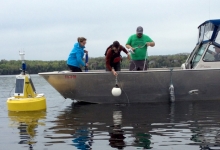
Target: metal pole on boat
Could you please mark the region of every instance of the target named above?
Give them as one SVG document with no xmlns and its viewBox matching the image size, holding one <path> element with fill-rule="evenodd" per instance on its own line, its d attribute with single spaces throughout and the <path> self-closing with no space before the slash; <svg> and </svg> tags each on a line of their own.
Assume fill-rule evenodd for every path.
<svg viewBox="0 0 220 150">
<path fill-rule="evenodd" d="M 85 65 L 88 63 L 88 53 L 86 53 L 85 58 Z M 88 67 L 86 65 L 85 68 L 85 72 L 88 72 Z"/>
<path fill-rule="evenodd" d="M 170 102 L 174 102 L 175 100 L 174 86 L 173 85 L 172 76 L 173 68 L 171 68 L 170 71 L 170 84 L 169 88 L 170 94 Z"/>
<path fill-rule="evenodd" d="M 144 64 L 143 71 L 145 70 L 146 64 L 147 51 L 146 51 Z"/>
<path fill-rule="evenodd" d="M 146 46 L 146 51 L 144 64 L 143 71 L 145 70 L 146 64 L 147 52 L 147 47 L 149 46 Z M 142 46 L 143 49 L 144 46 L 146 45 Z"/>
</svg>

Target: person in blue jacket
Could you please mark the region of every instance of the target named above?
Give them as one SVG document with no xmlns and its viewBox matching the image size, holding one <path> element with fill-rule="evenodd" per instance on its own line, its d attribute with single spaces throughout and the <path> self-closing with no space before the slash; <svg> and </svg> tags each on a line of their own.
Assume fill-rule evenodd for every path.
<svg viewBox="0 0 220 150">
<path fill-rule="evenodd" d="M 89 65 L 87 64 L 89 63 L 85 63 L 83 60 L 84 53 L 88 53 L 88 51 L 84 50 L 86 42 L 86 38 L 82 37 L 78 37 L 77 41 L 79 42 L 75 43 L 73 48 L 69 55 L 67 62 L 67 64 L 69 68 L 72 72 L 82 72 L 81 67 L 84 66 L 84 67 Z"/>
</svg>

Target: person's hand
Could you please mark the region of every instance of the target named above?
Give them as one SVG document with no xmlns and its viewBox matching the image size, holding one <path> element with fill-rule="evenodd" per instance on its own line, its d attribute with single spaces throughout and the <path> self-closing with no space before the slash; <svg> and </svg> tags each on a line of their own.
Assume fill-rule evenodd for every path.
<svg viewBox="0 0 220 150">
<path fill-rule="evenodd" d="M 88 54 L 88 51 L 86 50 L 84 50 L 84 53 Z"/>
<path fill-rule="evenodd" d="M 155 43 L 153 42 L 146 42 L 146 45 L 149 46 L 154 47 L 155 45 Z"/>
<path fill-rule="evenodd" d="M 85 66 L 88 67 L 89 65 L 90 64 L 86 63 Z"/>
<path fill-rule="evenodd" d="M 134 53 L 135 49 L 132 47 L 131 47 L 128 49 L 130 53 Z"/>
<path fill-rule="evenodd" d="M 150 42 L 146 42 L 146 45 L 149 46 L 152 44 Z"/>
<path fill-rule="evenodd" d="M 127 54 L 127 59 L 130 60 L 131 59 L 129 54 Z"/>
<path fill-rule="evenodd" d="M 112 69 L 112 72 L 114 76 L 117 76 L 118 75 L 116 71 Z"/>
</svg>

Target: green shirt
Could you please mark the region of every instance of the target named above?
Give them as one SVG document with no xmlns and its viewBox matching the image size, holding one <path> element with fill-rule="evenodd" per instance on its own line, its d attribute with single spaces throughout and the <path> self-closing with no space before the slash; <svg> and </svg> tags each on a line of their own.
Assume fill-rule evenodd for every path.
<svg viewBox="0 0 220 150">
<path fill-rule="evenodd" d="M 153 42 L 153 40 L 148 36 L 143 34 L 141 38 L 137 37 L 137 35 L 135 34 L 133 35 L 131 35 L 128 40 L 126 44 L 126 45 L 130 45 L 131 47 L 136 48 L 133 55 L 132 53 L 131 56 L 132 60 L 144 60 L 146 55 L 146 59 L 148 59 L 147 47 L 146 42 Z M 146 45 L 142 48 L 140 48 L 140 47 L 144 46 L 142 45 Z"/>
</svg>

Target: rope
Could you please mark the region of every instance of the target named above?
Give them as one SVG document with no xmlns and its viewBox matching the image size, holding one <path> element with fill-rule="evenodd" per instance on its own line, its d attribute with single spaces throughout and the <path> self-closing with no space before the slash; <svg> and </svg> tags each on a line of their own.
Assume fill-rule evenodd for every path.
<svg viewBox="0 0 220 150">
<path fill-rule="evenodd" d="M 143 71 L 145 70 L 146 63 L 147 55 L 147 51 L 146 51 L 144 64 Z M 130 60 L 134 63 L 135 67 L 134 69 L 131 70 L 134 71 L 136 69 L 137 69 L 135 62 L 132 60 Z M 134 50 L 138 48 L 142 48 L 146 45 L 142 45 L 144 46 L 139 46 L 134 48 Z M 131 53 L 134 53 L 133 50 L 129 49 L 127 50 Z"/>
<path fill-rule="evenodd" d="M 130 102 L 130 101 L 127 94 L 124 89 L 123 89 L 121 85 L 120 86 L 121 90 L 125 93 L 127 100 L 128 105 Z M 120 82 L 117 76 L 116 77 L 117 83 Z"/>
<path fill-rule="evenodd" d="M 115 81 L 116 81 L 115 85 L 118 86 L 118 82 L 117 75 Z"/>
<path fill-rule="evenodd" d="M 11 97 L 11 93 L 14 88 L 15 88 L 16 84 L 15 83 L 12 89 L 11 89 L 9 93 L 9 97 Z"/>
<path fill-rule="evenodd" d="M 175 95 L 173 83 L 172 78 L 173 67 L 172 69 L 171 67 L 170 72 L 170 85 L 169 89 L 170 93 L 170 101 L 173 102 L 175 101 Z"/>
<path fill-rule="evenodd" d="M 146 61 L 147 55 L 147 51 L 146 51 L 144 64 L 143 71 L 145 70 Z"/>
<path fill-rule="evenodd" d="M 170 84 L 173 84 L 172 80 L 172 76 L 173 68 L 171 68 L 170 71 L 171 76 L 170 77 Z"/>
</svg>

